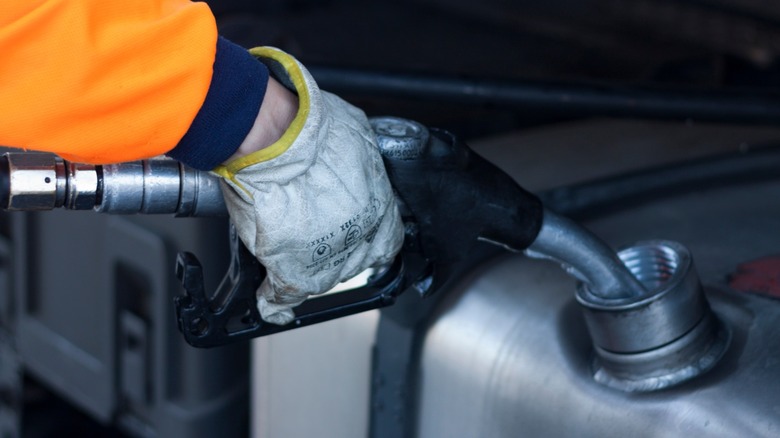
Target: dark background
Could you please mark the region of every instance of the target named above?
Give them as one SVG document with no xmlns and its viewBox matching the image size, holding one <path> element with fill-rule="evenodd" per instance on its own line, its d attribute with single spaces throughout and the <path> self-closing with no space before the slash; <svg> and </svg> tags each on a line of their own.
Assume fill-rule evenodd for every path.
<svg viewBox="0 0 780 438">
<path fill-rule="evenodd" d="M 741 96 L 769 97 L 779 85 L 777 57 L 780 46 L 780 5 L 763 0 L 584 0 L 515 1 L 503 0 L 417 0 L 385 1 L 313 0 L 281 1 L 224 0 L 209 2 L 217 17 L 221 34 L 244 46 L 273 45 L 291 52 L 315 73 L 322 67 L 394 76 L 422 75 L 436 79 L 475 81 L 485 84 L 509 84 L 541 89 L 606 89 L 622 94 L 638 89 L 662 92 L 696 92 L 699 97 L 732 92 Z M 352 86 L 323 78 L 321 87 L 335 92 L 364 108 L 369 115 L 390 114 L 413 118 L 429 125 L 445 127 L 469 138 L 572 118 L 606 115 L 633 116 L 632 112 L 617 111 L 595 105 L 579 108 L 567 103 L 565 97 L 543 105 L 522 98 L 510 105 L 495 98 L 479 98 L 463 88 L 459 96 L 427 96 L 360 90 Z M 670 112 L 660 107 L 650 116 L 670 119 Z M 676 116 L 680 120 L 702 118 L 693 111 Z M 718 121 L 732 121 L 726 112 Z"/>
</svg>

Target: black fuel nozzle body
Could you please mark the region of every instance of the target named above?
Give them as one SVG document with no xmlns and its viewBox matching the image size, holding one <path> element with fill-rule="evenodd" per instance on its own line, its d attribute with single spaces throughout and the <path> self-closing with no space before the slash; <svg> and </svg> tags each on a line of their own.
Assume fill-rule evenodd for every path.
<svg viewBox="0 0 780 438">
<path fill-rule="evenodd" d="M 514 251 L 522 251 L 534 242 L 542 226 L 543 206 L 538 198 L 521 187 L 506 173 L 477 154 L 459 138 L 444 130 L 430 129 L 428 140 L 420 144 L 415 154 L 409 151 L 398 153 L 395 145 L 386 151 L 381 138 L 379 142 L 386 168 L 400 204 L 404 221 L 408 227 L 413 227 L 416 240 L 409 245 L 419 247 L 420 252 L 432 266 L 433 276 L 427 290 L 421 292 L 427 295 L 438 289 L 452 274 L 453 267 L 469 256 L 478 240 L 493 243 Z M 398 124 L 414 122 L 395 119 Z"/>
</svg>

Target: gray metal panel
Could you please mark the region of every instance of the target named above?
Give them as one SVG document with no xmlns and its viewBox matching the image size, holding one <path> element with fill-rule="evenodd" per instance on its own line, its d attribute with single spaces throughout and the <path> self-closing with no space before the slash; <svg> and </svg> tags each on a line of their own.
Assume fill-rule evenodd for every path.
<svg viewBox="0 0 780 438">
<path fill-rule="evenodd" d="M 248 428 L 248 345 L 244 344 L 209 350 L 199 350 L 186 345 L 178 332 L 172 300 L 181 290 L 174 275 L 175 252 L 185 250 L 197 253 L 204 265 L 207 288 L 214 289 L 227 268 L 227 222 L 223 219 L 198 220 L 167 217 L 127 217 L 99 215 L 93 212 L 54 211 L 41 214 L 13 214 L 14 256 L 18 281 L 16 285 L 18 320 L 16 335 L 24 368 L 63 397 L 104 423 L 115 423 L 134 436 L 197 437 L 246 435 Z"/>
<path fill-rule="evenodd" d="M 14 247 L 18 317 L 16 331 L 18 346 L 26 367 L 41 379 L 102 421 L 108 421 L 116 408 L 113 379 L 114 360 L 113 347 L 113 335 L 114 296 L 108 274 L 101 263 L 102 243 L 106 236 L 104 221 L 90 212 L 68 215 L 63 212 L 54 212 L 50 215 L 25 214 L 14 217 Z"/>
</svg>

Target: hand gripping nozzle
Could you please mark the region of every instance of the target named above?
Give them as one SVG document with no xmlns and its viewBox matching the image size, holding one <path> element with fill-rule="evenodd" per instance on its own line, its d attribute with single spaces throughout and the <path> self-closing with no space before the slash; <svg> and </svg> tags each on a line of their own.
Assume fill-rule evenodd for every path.
<svg viewBox="0 0 780 438">
<path fill-rule="evenodd" d="M 605 244 L 575 224 L 545 210 L 538 198 L 523 189 L 510 177 L 475 153 L 464 143 L 446 131 L 428 129 L 416 122 L 392 117 L 371 119 L 405 225 L 406 237 L 404 247 L 393 264 L 373 275 L 365 286 L 345 292 L 312 297 L 295 309 L 296 319 L 288 325 L 281 326 L 263 322 L 258 315 L 255 293 L 263 278 L 262 268 L 231 231 L 232 256 L 230 269 L 215 293 L 207 295 L 203 289 L 202 271 L 195 255 L 184 253 L 178 256 L 177 273 L 187 293 L 175 301 L 180 328 L 189 343 L 203 348 L 279 332 L 391 305 L 401 293 L 412 288 L 423 298 L 440 289 L 453 275 L 458 263 L 466 259 L 479 241 L 489 242 L 514 251 L 529 249 L 573 264 L 581 278 L 595 285 L 597 291 L 603 285 L 609 285 L 609 294 L 637 290 L 637 281 L 618 263 L 615 254 Z M 571 253 L 577 257 L 568 257 L 570 240 L 559 238 L 561 234 L 566 237 L 584 242 Z M 582 266 L 582 253 L 595 254 L 594 261 Z M 604 281 L 605 272 L 617 282 Z M 608 274 L 614 268 L 615 275 Z"/>
</svg>

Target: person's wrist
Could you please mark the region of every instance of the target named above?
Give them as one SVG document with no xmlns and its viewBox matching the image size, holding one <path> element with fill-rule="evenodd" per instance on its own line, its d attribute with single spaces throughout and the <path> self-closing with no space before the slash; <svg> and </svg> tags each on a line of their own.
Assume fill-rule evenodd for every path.
<svg viewBox="0 0 780 438">
<path fill-rule="evenodd" d="M 273 78 L 269 78 L 265 94 L 259 111 L 253 126 L 240 146 L 225 162 L 226 163 L 266 148 L 279 140 L 284 133 L 289 127 L 298 112 L 298 97 L 283 86 Z"/>
</svg>

